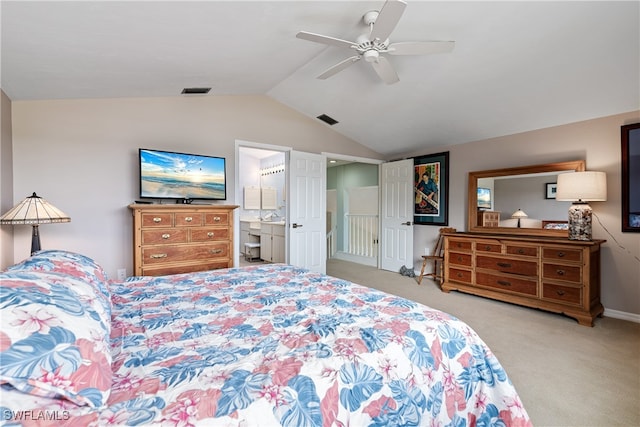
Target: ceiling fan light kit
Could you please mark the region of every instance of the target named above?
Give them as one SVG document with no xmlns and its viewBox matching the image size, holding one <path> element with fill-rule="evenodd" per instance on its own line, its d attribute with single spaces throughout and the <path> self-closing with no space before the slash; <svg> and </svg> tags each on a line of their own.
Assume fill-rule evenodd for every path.
<svg viewBox="0 0 640 427">
<path fill-rule="evenodd" d="M 364 57 L 365 62 L 370 63 L 382 81 L 388 84 L 398 83 L 399 78 L 393 67 L 383 54 L 396 55 L 420 55 L 451 52 L 456 42 L 450 41 L 422 41 L 389 43 L 389 37 L 397 25 L 406 7 L 406 2 L 402 0 L 387 0 L 380 11 L 372 10 L 365 13 L 362 20 L 370 29 L 368 33 L 360 35 L 355 42 L 303 31 L 299 32 L 296 37 L 304 40 L 356 50 L 357 54 L 338 63 L 326 70 L 316 78 L 321 79 L 326 79 L 347 68 Z"/>
</svg>

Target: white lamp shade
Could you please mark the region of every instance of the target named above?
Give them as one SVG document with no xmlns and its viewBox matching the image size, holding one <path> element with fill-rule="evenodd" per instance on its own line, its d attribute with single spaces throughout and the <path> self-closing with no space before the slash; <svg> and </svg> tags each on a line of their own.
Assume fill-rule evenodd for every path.
<svg viewBox="0 0 640 427">
<path fill-rule="evenodd" d="M 606 201 L 607 197 L 606 182 L 606 176 L 605 172 L 589 171 L 580 172 L 562 173 L 558 175 L 557 180 L 556 200 L 561 201 L 583 201 L 587 202 L 594 201 Z"/>
<path fill-rule="evenodd" d="M 528 216 L 525 212 L 520 209 L 517 210 L 517 211 L 513 213 L 511 217 L 514 218 L 527 218 Z"/>
<path fill-rule="evenodd" d="M 40 197 L 34 192 L 32 196 L 27 197 L 13 208 L 0 217 L 0 224 L 11 224 L 16 225 L 23 224 L 32 225 L 52 223 L 70 222 L 70 217 L 63 212 Z"/>
</svg>

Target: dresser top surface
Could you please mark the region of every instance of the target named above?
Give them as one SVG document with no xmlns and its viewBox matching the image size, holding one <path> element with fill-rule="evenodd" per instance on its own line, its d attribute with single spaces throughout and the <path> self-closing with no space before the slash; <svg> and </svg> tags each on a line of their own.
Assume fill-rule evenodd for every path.
<svg viewBox="0 0 640 427">
<path fill-rule="evenodd" d="M 191 211 L 199 209 L 226 209 L 230 210 L 235 209 L 239 207 L 239 205 L 206 204 L 162 204 L 158 203 L 144 204 L 138 204 L 134 203 L 127 206 L 133 210 L 189 210 Z"/>
<path fill-rule="evenodd" d="M 501 234 L 480 233 L 474 232 L 458 232 L 454 233 L 442 233 L 446 236 L 451 237 L 456 237 L 480 239 L 487 239 L 503 241 L 514 241 L 535 243 L 558 244 L 564 244 L 580 246 L 599 246 L 607 241 L 598 239 L 588 241 L 578 240 L 570 240 L 565 237 L 530 236 L 524 235 L 513 235 L 513 236 Z"/>
</svg>

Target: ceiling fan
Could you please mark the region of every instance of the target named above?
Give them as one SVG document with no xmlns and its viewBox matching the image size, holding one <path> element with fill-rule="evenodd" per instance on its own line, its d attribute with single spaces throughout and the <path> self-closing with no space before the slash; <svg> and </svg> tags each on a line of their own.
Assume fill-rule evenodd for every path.
<svg viewBox="0 0 640 427">
<path fill-rule="evenodd" d="M 385 83 L 390 84 L 398 82 L 399 78 L 396 72 L 384 55 L 419 55 L 451 52 L 455 42 L 451 41 L 421 41 L 389 43 L 389 37 L 395 28 L 406 7 L 406 2 L 402 0 L 387 0 L 380 11 L 374 10 L 366 12 L 363 17 L 363 22 L 369 27 L 369 31 L 359 36 L 355 42 L 303 31 L 299 32 L 295 37 L 318 43 L 347 48 L 355 50 L 357 54 L 346 59 L 328 69 L 319 75 L 317 79 L 326 79 L 345 69 L 362 58 L 371 65 L 377 74 Z"/>
</svg>

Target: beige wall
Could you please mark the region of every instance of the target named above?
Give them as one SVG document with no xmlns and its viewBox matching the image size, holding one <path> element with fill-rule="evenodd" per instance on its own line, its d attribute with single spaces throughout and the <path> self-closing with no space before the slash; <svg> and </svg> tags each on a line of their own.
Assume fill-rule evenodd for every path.
<svg viewBox="0 0 640 427">
<path fill-rule="evenodd" d="M 36 101 L 13 101 L 14 196 L 20 200 L 34 191 L 70 216 L 71 223 L 42 225 L 40 231 L 43 248 L 62 248 L 81 252 L 95 259 L 104 266 L 111 277 L 116 277 L 116 269 L 123 267 L 132 272 L 132 222 L 127 206 L 139 197 L 137 154 L 138 147 L 153 148 L 226 157 L 229 183 L 227 204 L 235 204 L 235 139 L 291 147 L 298 150 L 318 153 L 325 151 L 363 157 L 381 158 L 378 154 L 337 133 L 326 124 L 311 119 L 265 96 L 194 96 L 163 98 Z M 29 226 L 16 226 L 14 245 L 16 261 L 29 256 Z"/>
<path fill-rule="evenodd" d="M 407 157 L 446 151 L 450 153 L 449 225 L 465 231 L 467 223 L 467 172 L 581 159 L 586 160 L 587 169 L 607 172 L 608 201 L 590 203 L 601 224 L 594 217 L 593 238 L 608 240 L 602 247 L 602 302 L 611 315 L 614 311 L 635 314 L 640 321 L 640 233 L 621 233 L 621 226 L 620 125 L 640 122 L 640 111 L 608 117 L 464 144 L 407 153 Z M 432 245 L 439 227 L 416 225 L 414 235 L 414 266 L 421 266 L 420 256 L 426 246 Z"/>
<path fill-rule="evenodd" d="M 0 215 L 12 208 L 14 204 L 13 195 L 13 166 L 12 143 L 11 102 L 4 92 L 0 90 Z M 10 225 L 0 225 L 0 268 L 14 263 L 13 252 L 13 227 Z"/>
<path fill-rule="evenodd" d="M 155 148 L 224 156 L 229 159 L 227 172 L 232 181 L 235 174 L 235 139 L 291 147 L 301 151 L 338 153 L 367 158 L 381 158 L 378 154 L 336 133 L 326 125 L 308 118 L 264 96 L 206 96 L 142 99 L 31 101 L 14 102 L 12 110 L 13 166 L 13 202 L 35 191 L 71 216 L 72 223 L 44 225 L 40 228 L 43 248 L 63 248 L 85 253 L 104 265 L 113 278 L 117 268 L 124 267 L 130 272 L 132 267 L 131 220 L 126 206 L 138 197 L 137 151 L 139 147 Z M 602 300 L 608 312 L 619 311 L 640 317 L 640 233 L 620 233 L 620 125 L 640 121 L 640 111 L 625 114 L 465 144 L 428 149 L 406 154 L 410 156 L 450 151 L 449 224 L 461 230 L 466 228 L 467 173 L 471 171 L 579 159 L 586 159 L 588 169 L 608 172 L 608 201 L 591 205 L 605 227 L 595 222 L 594 237 L 607 240 L 602 253 Z M 432 245 L 438 226 L 415 226 L 415 265 L 427 244 Z M 30 227 L 16 226 L 13 248 L 16 261 L 28 256 Z M 235 203 L 235 188 L 231 181 L 228 203 Z M 4 123 L 2 145 L 6 149 Z M 4 187 L 6 170 L 3 166 L 2 179 Z"/>
</svg>

